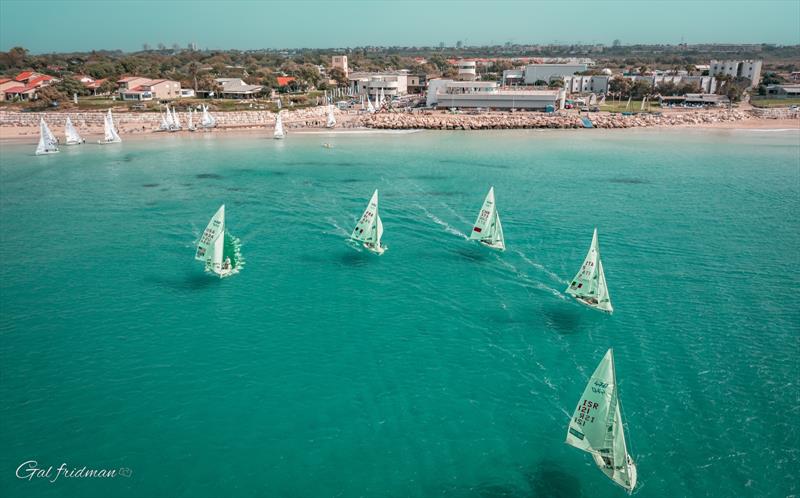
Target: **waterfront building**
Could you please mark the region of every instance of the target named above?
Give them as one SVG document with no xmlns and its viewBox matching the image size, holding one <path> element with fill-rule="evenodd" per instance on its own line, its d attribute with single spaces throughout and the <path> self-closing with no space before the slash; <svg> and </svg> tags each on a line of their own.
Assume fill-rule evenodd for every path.
<svg viewBox="0 0 800 498">
<path fill-rule="evenodd" d="M 473 81 L 477 80 L 476 65 L 476 61 L 472 60 L 458 60 L 455 65 L 456 65 L 458 72 L 458 79 L 462 81 Z"/>
<path fill-rule="evenodd" d="M 421 74 L 408 74 L 407 79 L 407 92 L 410 94 L 423 94 L 427 86 L 427 75 L 423 73 Z"/>
<path fill-rule="evenodd" d="M 433 79 L 428 82 L 427 106 L 432 107 L 467 109 L 471 108 L 545 110 L 549 107 L 555 108 L 559 93 L 559 90 L 501 90 L 497 82 L 489 81 L 477 81 L 471 82 L 440 79 Z"/>
<path fill-rule="evenodd" d="M 730 60 L 720 61 L 712 60 L 710 66 L 709 75 L 713 76 L 718 75 L 726 75 L 732 77 L 743 77 L 751 80 L 751 87 L 756 87 L 760 83 L 763 60 Z"/>
<path fill-rule="evenodd" d="M 775 84 L 766 86 L 766 94 L 770 96 L 779 97 L 795 98 L 800 97 L 800 84 Z"/>
<path fill-rule="evenodd" d="M 354 86 L 356 93 L 369 95 L 372 99 L 379 97 L 382 90 L 385 97 L 389 98 L 408 94 L 408 83 L 409 75 L 407 70 L 401 70 L 403 71 L 379 73 L 356 72 L 352 73 L 349 77 L 350 86 Z"/>
<path fill-rule="evenodd" d="M 543 81 L 546 83 L 566 77 L 575 75 L 577 73 L 586 71 L 589 66 L 585 63 L 569 62 L 571 63 L 553 63 L 529 64 L 521 69 L 513 69 L 503 71 L 503 85 L 520 84 L 533 85 L 537 82 Z"/>
<path fill-rule="evenodd" d="M 259 85 L 250 85 L 246 83 L 240 78 L 216 78 L 215 81 L 222 87 L 219 93 L 219 96 L 224 99 L 235 99 L 254 98 L 259 96 L 263 91 L 263 86 Z"/>
<path fill-rule="evenodd" d="M 570 93 L 589 93 L 604 94 L 609 92 L 609 84 L 611 77 L 607 75 L 574 75 L 572 76 L 564 76 L 563 79 L 564 84 L 563 88 Z"/>
<path fill-rule="evenodd" d="M 179 82 L 165 79 L 152 79 L 134 76 L 129 76 L 118 80 L 120 99 L 126 101 L 147 101 L 155 99 L 160 100 L 167 100 L 180 98 L 181 94 L 181 86 Z"/>
</svg>

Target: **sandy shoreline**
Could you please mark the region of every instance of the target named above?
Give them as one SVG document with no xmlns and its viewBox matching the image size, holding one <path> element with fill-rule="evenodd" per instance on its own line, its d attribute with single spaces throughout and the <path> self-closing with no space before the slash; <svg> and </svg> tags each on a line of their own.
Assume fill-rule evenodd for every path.
<svg viewBox="0 0 800 498">
<path fill-rule="evenodd" d="M 295 120 L 284 120 L 289 135 L 300 134 L 329 134 L 408 133 L 425 129 L 436 131 L 447 129 L 478 131 L 482 130 L 547 129 L 594 131 L 575 126 L 580 118 L 577 114 L 552 117 L 532 113 L 525 115 L 516 114 L 456 115 L 441 113 L 417 115 L 383 113 L 370 116 L 337 111 L 337 127 L 332 129 L 319 126 L 319 112 L 310 113 Z M 739 114 L 733 119 L 717 119 L 722 114 L 698 113 L 675 121 L 673 113 L 662 121 L 652 119 L 643 121 L 634 117 L 622 126 L 615 126 L 621 119 L 606 112 L 586 116 L 601 125 L 597 129 L 610 130 L 653 129 L 762 130 L 800 130 L 800 118 L 764 118 Z M 274 124 L 266 117 L 259 122 L 228 125 L 206 130 L 170 132 L 159 132 L 147 121 L 130 122 L 131 115 L 120 114 L 118 129 L 124 139 L 133 139 L 174 136 L 202 136 L 206 135 L 228 137 L 262 135 L 271 139 Z M 39 135 L 38 126 L 17 122 L 7 118 L 0 120 L 0 143 L 37 143 Z M 78 129 L 88 144 L 102 138 L 103 130 L 97 121 L 86 119 Z M 46 119 L 64 118 L 65 114 L 45 113 Z M 57 136 L 64 134 L 56 122 L 50 127 Z M 25 116 L 26 121 L 32 121 L 33 116 Z"/>
</svg>

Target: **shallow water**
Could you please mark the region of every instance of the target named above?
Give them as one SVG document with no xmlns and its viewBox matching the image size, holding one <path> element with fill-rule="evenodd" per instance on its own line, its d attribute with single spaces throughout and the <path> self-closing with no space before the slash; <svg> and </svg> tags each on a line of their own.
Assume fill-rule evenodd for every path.
<svg viewBox="0 0 800 498">
<path fill-rule="evenodd" d="M 587 379 L 607 348 L 613 347 L 632 454 L 638 463 L 642 496 L 784 496 L 798 493 L 798 369 L 800 310 L 788 293 L 800 286 L 800 135 L 795 132 L 664 130 L 605 132 L 597 130 L 388 134 L 292 135 L 282 142 L 258 137 L 173 136 L 104 147 L 88 144 L 45 157 L 32 156 L 34 145 L 2 145 L 0 174 L 2 313 L 0 317 L 0 493 L 4 496 L 370 497 L 623 496 L 583 453 L 564 444 L 567 424 Z M 207 275 L 193 258 L 193 243 L 221 202 L 226 204 L 228 230 L 241 241 L 246 268 L 224 281 Z M 609 317 L 576 304 L 562 293 L 584 258 L 596 225 L 615 314 Z M 387 254 L 377 257 L 349 246 L 345 240 L 374 189 L 379 188 Z M 495 185 L 508 251 L 498 254 L 465 240 L 488 187 Z M 131 468 L 131 477 L 17 480 L 14 470 L 28 459 L 53 467 Z"/>
</svg>

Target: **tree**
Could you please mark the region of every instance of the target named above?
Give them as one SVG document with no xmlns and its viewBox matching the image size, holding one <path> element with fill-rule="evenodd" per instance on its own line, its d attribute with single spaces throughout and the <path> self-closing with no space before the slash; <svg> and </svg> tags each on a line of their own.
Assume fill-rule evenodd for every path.
<svg viewBox="0 0 800 498">
<path fill-rule="evenodd" d="M 614 41 L 613 39 L 612 46 L 614 48 L 618 48 L 621 46 L 621 42 L 619 39 L 615 39 Z"/>
<path fill-rule="evenodd" d="M 630 95 L 637 99 L 643 97 L 652 93 L 652 86 L 650 82 L 646 80 L 642 79 L 638 79 L 634 81 L 630 88 Z"/>
<path fill-rule="evenodd" d="M 117 89 L 116 83 L 111 79 L 107 79 L 98 87 L 97 92 L 98 94 L 105 95 L 114 93 Z"/>
<path fill-rule="evenodd" d="M 548 87 L 553 88 L 561 88 L 565 85 L 564 84 L 563 80 L 555 79 L 548 84 Z"/>
<path fill-rule="evenodd" d="M 631 86 L 631 82 L 629 79 L 619 76 L 615 76 L 609 83 L 609 90 L 613 93 L 615 93 L 626 97 L 630 95 Z"/>
<path fill-rule="evenodd" d="M 64 101 L 68 99 L 66 95 L 53 85 L 48 85 L 41 88 L 37 90 L 37 96 L 41 103 L 41 107 L 45 107 L 49 106 L 51 102 Z"/>
<path fill-rule="evenodd" d="M 540 80 L 536 80 L 534 84 L 536 86 L 548 86 L 548 83 L 544 80 L 538 79 Z"/>
<path fill-rule="evenodd" d="M 89 93 L 85 86 L 81 82 L 76 79 L 72 77 L 66 77 L 60 82 L 55 86 L 58 90 L 69 97 L 70 97 L 74 94 L 83 95 L 88 95 Z"/>
<path fill-rule="evenodd" d="M 193 83 L 193 87 L 195 91 L 198 89 L 198 74 L 200 70 L 200 66 L 197 62 L 193 61 L 187 67 L 189 75 Z"/>
<path fill-rule="evenodd" d="M 348 86 L 349 81 L 343 70 L 341 68 L 335 67 L 330 70 L 329 74 L 330 78 L 336 80 L 338 86 Z"/>
</svg>

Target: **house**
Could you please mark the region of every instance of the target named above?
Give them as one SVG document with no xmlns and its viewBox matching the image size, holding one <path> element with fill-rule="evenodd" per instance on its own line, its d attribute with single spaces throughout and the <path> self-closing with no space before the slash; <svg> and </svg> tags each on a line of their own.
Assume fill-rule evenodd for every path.
<svg viewBox="0 0 800 498">
<path fill-rule="evenodd" d="M 427 105 L 431 107 L 464 109 L 465 108 L 544 110 L 556 107 L 560 90 L 501 90 L 495 81 L 457 81 L 442 79 L 433 79 L 428 82 Z"/>
<path fill-rule="evenodd" d="M 215 81 L 222 87 L 219 93 L 221 98 L 237 99 L 250 98 L 255 98 L 262 94 L 263 90 L 263 86 L 259 85 L 252 85 L 246 84 L 241 78 L 216 78 Z"/>
<path fill-rule="evenodd" d="M 125 101 L 129 101 L 166 100 L 181 98 L 181 86 L 179 82 L 171 80 L 161 79 L 152 80 L 144 77 L 129 76 L 118 80 L 120 98 Z"/>
<path fill-rule="evenodd" d="M 382 92 L 384 96 L 390 98 L 408 94 L 408 72 L 405 70 L 395 72 L 377 73 L 355 72 L 351 73 L 348 79 L 351 87 L 355 87 L 356 92 L 360 94 L 367 93 L 372 99 L 379 98 Z"/>
<path fill-rule="evenodd" d="M 795 98 L 800 97 L 800 84 L 792 84 L 788 85 L 784 84 L 776 84 L 774 85 L 768 85 L 766 88 L 766 94 L 770 96 L 778 97 L 783 98 Z"/>
<path fill-rule="evenodd" d="M 18 82 L 12 79 L 8 78 L 0 78 L 0 101 L 6 101 L 6 90 L 20 86 Z"/>
<path fill-rule="evenodd" d="M 92 92 L 93 95 L 98 95 L 98 91 L 101 86 L 108 80 L 106 79 L 95 79 L 89 76 L 83 75 L 76 75 L 75 78 L 80 82 L 81 82 L 86 89 Z"/>
<path fill-rule="evenodd" d="M 291 83 L 296 81 L 295 77 L 287 76 L 278 76 L 277 78 L 276 76 L 277 83 L 279 87 L 285 87 L 289 85 Z"/>
<path fill-rule="evenodd" d="M 341 56 L 332 56 L 332 62 L 331 64 L 332 68 L 337 68 L 341 69 L 344 73 L 345 77 L 349 76 L 348 60 L 346 54 Z"/>
<path fill-rule="evenodd" d="M 0 86 L 0 92 L 2 92 L 1 100 L 35 100 L 37 96 L 37 89 L 53 84 L 58 83 L 60 80 L 51 76 L 42 74 L 32 71 L 25 71 L 20 73 L 12 79 L 5 79 Z"/>
</svg>

